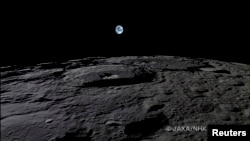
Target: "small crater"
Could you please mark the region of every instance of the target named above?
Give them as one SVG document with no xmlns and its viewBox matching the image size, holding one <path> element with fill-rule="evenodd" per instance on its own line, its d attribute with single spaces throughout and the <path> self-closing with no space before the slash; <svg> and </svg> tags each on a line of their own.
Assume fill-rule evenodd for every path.
<svg viewBox="0 0 250 141">
<path fill-rule="evenodd" d="M 212 67 L 201 67 L 203 68 L 199 68 L 199 70 L 209 72 L 213 72 L 219 69 Z"/>
<path fill-rule="evenodd" d="M 91 141 L 91 138 L 89 137 L 78 137 L 73 134 L 67 134 L 62 138 L 53 140 L 56 141 Z"/>
<path fill-rule="evenodd" d="M 49 123 L 53 122 L 53 119 L 49 119 L 45 120 L 45 123 Z"/>
<path fill-rule="evenodd" d="M 0 90 L 0 92 L 1 94 L 6 92 L 10 92 L 7 90 Z"/>
<path fill-rule="evenodd" d="M 80 129 L 78 130 L 73 132 L 69 132 L 65 133 L 65 135 L 61 138 L 57 138 L 54 140 L 52 141 L 91 141 L 91 137 L 89 136 L 91 136 L 93 132 L 91 129 L 87 134 L 85 133 Z"/>
<path fill-rule="evenodd" d="M 237 107 L 233 106 L 229 104 L 223 104 L 219 105 L 219 106 L 222 111 L 236 112 L 240 112 L 240 109 Z"/>
<path fill-rule="evenodd" d="M 235 78 L 243 78 L 243 76 L 241 75 L 235 75 Z"/>
<path fill-rule="evenodd" d="M 71 63 L 65 64 L 65 68 L 66 70 L 78 68 L 82 66 L 82 64 L 73 62 Z"/>
<path fill-rule="evenodd" d="M 200 106 L 201 111 L 204 113 L 208 113 L 213 111 L 214 110 L 214 106 L 211 104 L 206 103 L 208 104 L 204 103 L 202 103 Z"/>
<path fill-rule="evenodd" d="M 110 75 L 100 76 L 103 80 L 107 79 L 105 80 L 110 79 L 118 79 L 119 77 L 119 75 L 113 74 L 108 74 Z"/>
<path fill-rule="evenodd" d="M 161 109 L 165 106 L 164 104 L 160 104 L 158 105 L 153 105 L 153 106 L 149 108 L 148 112 L 157 111 Z"/>
<path fill-rule="evenodd" d="M 234 86 L 244 86 L 246 85 L 242 82 L 234 82 L 236 83 L 232 85 Z"/>
<path fill-rule="evenodd" d="M 207 88 L 199 86 L 191 86 L 189 89 L 193 92 L 200 94 L 204 93 L 209 91 Z"/>
<path fill-rule="evenodd" d="M 198 71 L 200 71 L 199 68 L 200 67 L 187 67 L 187 71 L 193 72 Z"/>
<path fill-rule="evenodd" d="M 107 120 L 106 125 L 113 126 L 117 126 L 122 125 L 122 122 L 118 121 L 108 121 Z"/>
<path fill-rule="evenodd" d="M 228 91 L 231 91 L 232 89 L 233 88 L 229 87 L 224 90 Z"/>
<path fill-rule="evenodd" d="M 10 103 L 21 103 L 29 101 L 33 95 L 34 94 L 19 94 L 21 95 L 16 95 L 16 96 L 12 98 L 10 97 L 1 97 L 1 104 Z"/>
<path fill-rule="evenodd" d="M 8 78 L 9 77 L 21 75 L 23 73 L 21 73 L 17 71 L 9 71 L 7 72 L 1 72 L 1 79 Z"/>
<path fill-rule="evenodd" d="M 127 125 L 125 127 L 124 133 L 128 135 L 129 136 L 134 136 L 141 137 L 147 135 L 149 135 L 155 132 L 164 126 L 165 123 L 166 125 L 166 116 L 164 114 L 160 114 L 155 117 L 151 118 L 147 118 L 141 121 L 134 122 L 130 123 Z"/>
<path fill-rule="evenodd" d="M 52 100 L 45 97 L 41 97 L 39 98 L 34 100 L 34 102 L 43 102 L 52 101 Z"/>
<path fill-rule="evenodd" d="M 163 93 L 166 95 L 170 95 L 173 94 L 173 91 L 169 90 L 167 90 Z"/>
<path fill-rule="evenodd" d="M 113 75 L 114 74 L 108 73 L 105 73 L 98 75 L 102 78 L 109 77 Z"/>
<path fill-rule="evenodd" d="M 17 96 L 16 95 L 15 102 L 25 102 L 29 100 L 30 100 L 30 98 L 34 95 L 32 94 L 25 94 Z"/>
<path fill-rule="evenodd" d="M 193 72 L 198 71 L 206 71 L 211 69 L 215 69 L 214 68 L 213 66 L 208 64 L 205 64 L 201 66 L 187 67 L 187 71 Z"/>
<path fill-rule="evenodd" d="M 207 89 L 200 89 L 196 91 L 199 95 L 200 94 L 210 91 Z"/>
<path fill-rule="evenodd" d="M 50 62 L 48 63 L 44 63 L 38 64 L 38 67 L 41 69 L 49 69 L 60 68 L 64 68 L 65 66 L 64 65 L 57 62 Z"/>
<path fill-rule="evenodd" d="M 212 72 L 216 73 L 220 73 L 231 74 L 231 72 L 226 70 L 216 70 Z"/>
</svg>

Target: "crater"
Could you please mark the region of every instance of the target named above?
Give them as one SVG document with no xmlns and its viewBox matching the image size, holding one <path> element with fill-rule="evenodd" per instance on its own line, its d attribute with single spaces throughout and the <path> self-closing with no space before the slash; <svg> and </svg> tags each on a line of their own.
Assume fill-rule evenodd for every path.
<svg viewBox="0 0 250 141">
<path fill-rule="evenodd" d="M 163 104 L 159 104 L 157 105 L 153 105 L 153 106 L 149 108 L 148 112 L 158 111 L 159 110 L 163 108 L 164 108 L 165 105 Z"/>
<path fill-rule="evenodd" d="M 58 137 L 54 139 L 51 139 L 51 141 L 90 141 L 92 140 L 91 137 L 90 137 L 93 131 L 91 129 L 90 131 L 86 133 L 85 131 L 84 133 L 82 129 L 78 129 L 78 130 L 71 132 L 73 131 L 66 132 L 64 136 L 59 138 Z"/>
<path fill-rule="evenodd" d="M 155 77 L 155 73 L 151 71 L 149 71 L 143 68 L 127 66 L 123 65 L 101 65 L 97 66 L 93 66 L 80 68 L 71 70 L 65 73 L 64 81 L 68 82 L 74 85 L 74 86 L 83 87 L 105 87 L 112 86 L 129 85 L 138 83 L 151 82 Z"/>
<path fill-rule="evenodd" d="M 160 114 L 153 117 L 144 119 L 144 120 L 133 122 L 126 125 L 125 128 L 124 133 L 128 135 L 129 136 L 135 136 L 140 137 L 151 134 L 155 132 L 161 128 L 163 127 L 167 120 L 166 121 L 166 116 L 164 114 Z"/>
</svg>

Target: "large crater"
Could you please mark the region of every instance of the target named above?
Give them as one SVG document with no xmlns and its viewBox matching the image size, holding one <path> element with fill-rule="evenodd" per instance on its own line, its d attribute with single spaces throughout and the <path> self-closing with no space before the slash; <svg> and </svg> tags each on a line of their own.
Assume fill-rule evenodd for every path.
<svg viewBox="0 0 250 141">
<path fill-rule="evenodd" d="M 75 69 L 67 72 L 65 73 L 64 82 L 68 82 L 74 86 L 87 87 L 100 87 L 111 86 L 126 85 L 152 81 L 155 75 L 154 73 L 144 68 L 122 65 L 100 65 L 98 66 L 93 66 Z"/>
</svg>

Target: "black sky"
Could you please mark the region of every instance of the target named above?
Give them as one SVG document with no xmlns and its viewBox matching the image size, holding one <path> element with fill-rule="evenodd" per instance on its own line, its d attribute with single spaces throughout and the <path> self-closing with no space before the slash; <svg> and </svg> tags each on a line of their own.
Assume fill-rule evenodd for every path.
<svg viewBox="0 0 250 141">
<path fill-rule="evenodd" d="M 146 6 L 148 7 L 139 6 L 120 8 L 109 8 L 104 6 L 102 7 L 81 8 L 67 7 L 55 7 L 45 8 L 37 7 L 21 8 L 14 10 L 6 11 L 9 14 L 7 22 L 7 33 L 8 43 L 5 48 L 8 55 L 1 58 L 4 64 L 17 63 L 41 62 L 82 58 L 88 56 L 109 56 L 132 55 L 171 55 L 195 57 L 201 57 L 231 61 L 246 62 L 248 56 L 247 51 L 245 31 L 246 18 L 244 16 L 244 9 L 219 7 L 207 7 L 203 6 L 197 7 L 182 7 Z M 124 33 L 121 35 L 116 35 L 114 29 L 117 24 L 124 25 Z"/>
</svg>

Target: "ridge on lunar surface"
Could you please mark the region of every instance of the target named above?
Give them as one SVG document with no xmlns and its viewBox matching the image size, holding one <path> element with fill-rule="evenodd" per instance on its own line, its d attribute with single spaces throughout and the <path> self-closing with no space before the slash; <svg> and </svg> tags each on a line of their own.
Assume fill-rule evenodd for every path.
<svg viewBox="0 0 250 141">
<path fill-rule="evenodd" d="M 32 66 L 11 66 L 1 67 L 1 140 L 8 141 L 18 140 L 33 141 L 76 141 L 80 140 L 93 141 L 168 141 L 180 141 L 207 140 L 207 132 L 166 132 L 166 126 L 206 126 L 209 124 L 250 124 L 250 109 L 249 105 L 250 95 L 250 66 L 237 63 L 203 59 L 192 59 L 183 57 L 167 56 L 130 56 L 128 57 L 113 57 L 107 58 L 103 57 L 89 58 L 68 61 L 63 63 L 53 62 L 43 63 Z"/>
</svg>

